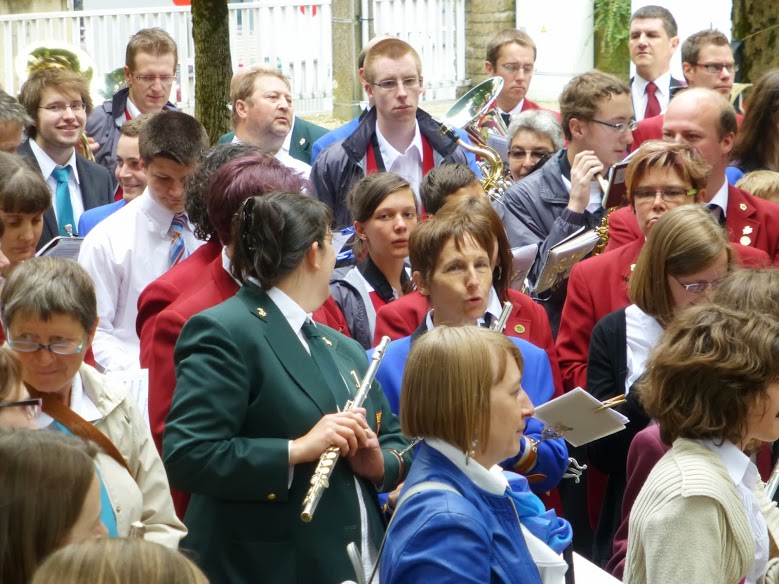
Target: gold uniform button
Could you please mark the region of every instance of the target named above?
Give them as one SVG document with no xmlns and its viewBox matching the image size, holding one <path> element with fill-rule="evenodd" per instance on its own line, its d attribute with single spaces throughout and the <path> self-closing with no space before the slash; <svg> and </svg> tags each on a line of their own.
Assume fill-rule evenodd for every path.
<svg viewBox="0 0 779 584">
<path fill-rule="evenodd" d="M 520 324 L 516 324 L 518 325 L 515 325 L 514 330 L 516 333 L 521 334 L 525 332 L 526 330 L 524 326 Z"/>
<path fill-rule="evenodd" d="M 275 493 L 271 493 L 267 495 L 267 500 L 272 501 L 276 500 L 277 496 Z"/>
</svg>

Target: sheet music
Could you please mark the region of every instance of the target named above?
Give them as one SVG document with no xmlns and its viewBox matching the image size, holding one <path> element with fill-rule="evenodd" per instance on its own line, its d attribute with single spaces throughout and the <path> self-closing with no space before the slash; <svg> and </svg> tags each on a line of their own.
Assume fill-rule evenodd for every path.
<svg viewBox="0 0 779 584">
<path fill-rule="evenodd" d="M 77 261 L 81 245 L 84 239 L 81 237 L 64 237 L 58 236 L 53 239 L 40 250 L 36 253 L 36 257 L 44 257 L 42 256 L 68 259 Z"/>
<path fill-rule="evenodd" d="M 135 402 L 142 414 L 147 426 L 150 427 L 148 407 L 148 391 L 149 387 L 148 372 L 147 368 L 128 371 L 114 371 L 106 374 L 109 379 L 119 383 L 126 389 L 127 393 Z"/>
<path fill-rule="evenodd" d="M 522 292 L 525 286 L 527 276 L 531 269 L 537 256 L 538 244 L 530 244 L 525 246 L 511 249 L 512 257 L 512 264 L 513 272 L 512 279 L 510 283 L 510 287 L 515 290 Z"/>
</svg>

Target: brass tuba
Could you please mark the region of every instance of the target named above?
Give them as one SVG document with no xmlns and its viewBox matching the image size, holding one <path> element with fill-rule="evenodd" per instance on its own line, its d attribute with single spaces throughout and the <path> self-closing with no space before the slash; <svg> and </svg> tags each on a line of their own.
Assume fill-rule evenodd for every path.
<svg viewBox="0 0 779 584">
<path fill-rule="evenodd" d="M 512 183 L 504 173 L 504 163 L 498 152 L 488 144 L 492 138 L 505 138 L 508 132 L 506 126 L 497 109 L 496 102 L 504 83 L 502 78 L 496 76 L 481 83 L 462 96 L 449 110 L 443 118 L 444 125 L 463 129 L 471 139 L 472 144 L 465 143 L 452 131 L 452 137 L 457 140 L 460 147 L 471 152 L 480 158 L 479 163 L 483 177 L 480 183 L 491 200 L 498 200 Z"/>
<path fill-rule="evenodd" d="M 62 43 L 53 42 L 46 46 L 31 47 L 21 52 L 16 61 L 16 71 L 20 81 L 26 80 L 29 75 L 38 70 L 50 67 L 71 70 L 81 75 L 91 84 L 94 71 L 93 61 L 86 52 L 78 48 Z M 84 132 L 79 143 L 76 147 L 80 154 L 89 160 L 95 162 L 95 157 L 91 150 L 87 136 Z"/>
</svg>

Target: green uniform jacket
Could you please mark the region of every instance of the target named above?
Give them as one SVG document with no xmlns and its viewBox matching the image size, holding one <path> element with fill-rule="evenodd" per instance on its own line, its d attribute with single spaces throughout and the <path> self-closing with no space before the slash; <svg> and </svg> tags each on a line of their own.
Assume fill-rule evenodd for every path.
<svg viewBox="0 0 779 584">
<path fill-rule="evenodd" d="M 345 460 L 339 460 L 311 523 L 302 523 L 299 513 L 316 463 L 295 465 L 291 488 L 287 443 L 306 434 L 324 415 L 343 407 L 328 389 L 317 367 L 276 305 L 256 286 L 246 283 L 234 297 L 191 318 L 184 327 L 175 350 L 177 384 L 165 430 L 163 444 L 164 460 L 172 486 L 193 494 L 185 519 L 189 532 L 181 547 L 195 552 L 195 558 L 214 584 L 237 583 L 337 583 L 356 577 L 346 554 L 347 542 L 361 540 L 359 508 L 355 482 L 359 485 L 369 517 L 370 536 L 378 549 L 384 527 L 374 484 L 353 474 Z M 384 490 L 392 490 L 402 479 L 399 461 L 388 449 L 402 450 L 409 443 L 401 436 L 398 418 L 393 415 L 379 384 L 375 382 L 365 403 L 368 423 L 377 432 L 384 453 L 385 471 Z M 317 325 L 327 339 L 312 339 L 331 344 L 332 356 L 343 378 L 355 389 L 353 370 L 361 380 L 368 365 L 362 346 L 325 325 Z M 404 459 L 406 470 L 411 464 L 411 454 Z"/>
<path fill-rule="evenodd" d="M 331 130 L 317 125 L 295 115 L 290 144 L 290 156 L 307 164 L 311 165 L 311 150 L 313 143 Z M 220 137 L 218 143 L 231 143 L 235 135 L 235 132 L 230 132 Z"/>
</svg>

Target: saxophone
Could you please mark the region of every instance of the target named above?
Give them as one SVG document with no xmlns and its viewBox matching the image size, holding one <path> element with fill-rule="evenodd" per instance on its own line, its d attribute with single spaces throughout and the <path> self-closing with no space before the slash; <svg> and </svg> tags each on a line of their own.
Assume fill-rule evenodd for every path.
<svg viewBox="0 0 779 584">
<path fill-rule="evenodd" d="M 329 486 L 329 481 L 340 455 L 340 448 L 331 445 L 321 456 L 311 480 L 311 485 L 304 499 L 301 515 L 301 521 L 308 523 L 313 519 L 313 515 L 324 492 Z M 391 339 L 385 335 L 374 351 L 370 365 L 359 385 L 358 392 L 354 399 L 348 401 L 342 411 L 346 411 L 356 408 L 361 407 L 367 396 L 387 347 Z"/>
</svg>

